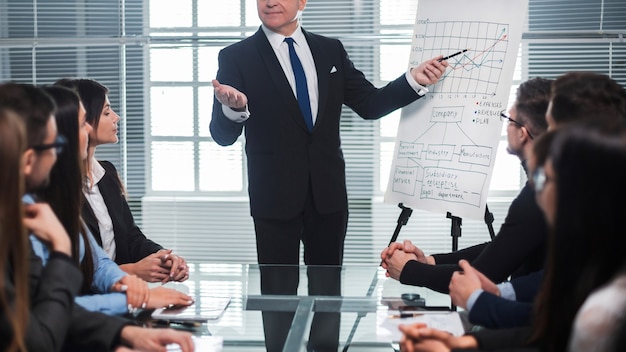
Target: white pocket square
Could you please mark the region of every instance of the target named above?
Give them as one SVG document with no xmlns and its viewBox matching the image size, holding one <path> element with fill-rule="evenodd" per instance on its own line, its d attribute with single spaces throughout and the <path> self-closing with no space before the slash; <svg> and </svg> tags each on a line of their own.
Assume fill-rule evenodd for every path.
<svg viewBox="0 0 626 352">
<path fill-rule="evenodd" d="M 333 66 L 330 71 L 331 74 L 337 72 L 337 70 L 335 66 Z"/>
</svg>

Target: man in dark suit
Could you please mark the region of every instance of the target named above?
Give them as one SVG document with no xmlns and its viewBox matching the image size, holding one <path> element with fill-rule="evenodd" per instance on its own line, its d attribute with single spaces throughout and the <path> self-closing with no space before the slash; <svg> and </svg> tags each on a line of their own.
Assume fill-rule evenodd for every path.
<svg viewBox="0 0 626 352">
<path fill-rule="evenodd" d="M 340 146 L 339 126 L 342 105 L 346 104 L 365 119 L 377 119 L 420 98 L 428 91 L 424 86 L 436 83 L 447 67 L 447 62 L 432 59 L 411 70 L 383 88 L 377 89 L 354 67 L 340 41 L 309 33 L 300 27 L 298 19 L 306 4 L 306 0 L 277 0 L 273 1 L 257 1 L 258 13 L 263 25 L 254 35 L 221 51 L 219 55 L 219 69 L 215 82 L 215 100 L 210 128 L 213 139 L 220 145 L 229 145 L 235 142 L 245 127 L 249 182 L 250 206 L 256 229 L 258 261 L 262 264 L 297 264 L 299 260 L 299 241 L 303 240 L 305 253 L 304 260 L 308 264 L 338 265 L 342 263 L 343 246 L 348 218 L 344 160 Z M 289 45 L 293 46 L 306 77 L 304 98 L 298 92 L 296 73 L 289 50 Z M 303 113 L 298 105 L 306 98 L 309 102 L 305 108 L 311 111 Z M 294 43 L 290 44 L 284 38 L 292 38 Z"/>
<path fill-rule="evenodd" d="M 439 57 L 427 61 L 380 89 L 373 86 L 350 60 L 341 42 L 305 31 L 299 26 L 299 15 L 305 8 L 306 0 L 259 0 L 256 6 L 263 25 L 254 35 L 220 51 L 217 78 L 214 82 L 215 98 L 210 128 L 213 139 L 220 145 L 229 145 L 235 142 L 245 128 L 251 215 L 254 219 L 259 264 L 298 264 L 300 240 L 304 245 L 304 262 L 308 265 L 341 265 L 348 217 L 348 207 L 343 154 L 340 145 L 340 120 L 342 105 L 347 105 L 365 119 L 377 119 L 420 98 L 428 91 L 425 86 L 436 83 L 449 65 Z M 322 314 L 317 314 L 312 324 L 309 346 L 316 350 L 336 350 L 339 318 L 320 320 Z M 282 270 L 261 267 L 261 288 L 263 293 L 296 294 L 298 283 L 298 272 L 286 276 Z M 308 268 L 309 294 L 340 295 L 339 270 Z M 271 314 L 264 314 L 266 325 L 266 348 L 280 351 L 292 314 L 276 313 L 272 324 L 266 318 Z M 282 315 L 283 329 L 277 328 Z"/>
</svg>

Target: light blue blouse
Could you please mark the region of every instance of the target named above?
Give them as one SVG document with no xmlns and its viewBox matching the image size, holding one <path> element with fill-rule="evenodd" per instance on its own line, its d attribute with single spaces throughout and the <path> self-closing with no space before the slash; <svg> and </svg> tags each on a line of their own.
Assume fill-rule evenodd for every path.
<svg viewBox="0 0 626 352">
<path fill-rule="evenodd" d="M 92 311 L 97 311 L 109 315 L 121 315 L 128 312 L 126 297 L 125 293 L 115 292 L 111 292 L 111 287 L 123 277 L 129 274 L 121 270 L 117 264 L 109 258 L 107 254 L 97 243 L 88 229 L 87 235 L 94 263 L 94 274 L 91 289 L 98 294 L 79 296 L 75 298 L 75 302 L 87 310 Z M 50 254 L 47 246 L 32 233 L 29 237 L 35 254 L 41 259 L 44 266 L 46 265 Z M 82 262 L 85 252 L 84 242 L 82 236 L 80 236 L 80 258 Z M 23 202 L 27 204 L 32 204 L 35 200 L 28 194 L 23 197 Z"/>
</svg>

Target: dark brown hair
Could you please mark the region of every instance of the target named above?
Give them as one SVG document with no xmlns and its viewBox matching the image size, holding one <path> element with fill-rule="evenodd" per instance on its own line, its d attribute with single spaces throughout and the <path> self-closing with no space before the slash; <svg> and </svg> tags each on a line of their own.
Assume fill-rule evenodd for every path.
<svg viewBox="0 0 626 352">
<path fill-rule="evenodd" d="M 80 267 L 83 274 L 83 281 L 82 294 L 89 293 L 94 274 L 94 264 L 86 228 L 81 220 L 80 213 L 82 207 L 83 197 L 82 193 L 83 179 L 82 161 L 79 149 L 79 127 L 78 119 L 80 99 L 77 94 L 68 88 L 57 86 L 41 88 L 53 98 L 57 106 L 56 119 L 58 133 L 64 136 L 67 140 L 63 153 L 57 156 L 57 160 L 50 173 L 50 181 L 47 187 L 40 192 L 40 196 L 49 204 L 64 227 L 72 242 L 72 256 Z M 85 252 L 83 257 L 80 261 L 80 238 L 83 239 Z"/>
<path fill-rule="evenodd" d="M 14 112 L 0 107 L 0 252 L 0 284 L 4 285 L 0 292 L 0 305 L 4 314 L 11 325 L 13 336 L 12 340 L 7 345 L 9 351 L 26 351 L 25 339 L 29 313 L 28 272 L 29 240 L 22 222 L 24 216 L 21 198 L 24 191 L 21 160 L 26 147 L 26 140 L 25 129 L 22 119 Z M 11 277 L 14 287 L 14 292 L 8 293 L 5 284 Z"/>
<path fill-rule="evenodd" d="M 552 83 L 551 94 L 551 114 L 555 123 L 560 124 L 583 120 L 626 120 L 626 89 L 608 76 L 591 72 L 569 72 L 559 77 Z"/>
<path fill-rule="evenodd" d="M 607 283 L 622 267 L 626 261 L 622 250 L 626 244 L 623 221 L 626 216 L 626 184 L 626 156 L 625 129 L 623 125 L 614 125 L 610 128 L 606 125 L 593 126 L 588 123 L 573 125 L 560 129 L 553 138 L 548 157 L 552 164 L 556 178 L 556 214 L 548 245 L 548 254 L 543 284 L 536 300 L 533 339 L 542 344 L 542 351 L 565 351 L 571 334 L 572 325 L 577 311 L 592 291 Z"/>
</svg>

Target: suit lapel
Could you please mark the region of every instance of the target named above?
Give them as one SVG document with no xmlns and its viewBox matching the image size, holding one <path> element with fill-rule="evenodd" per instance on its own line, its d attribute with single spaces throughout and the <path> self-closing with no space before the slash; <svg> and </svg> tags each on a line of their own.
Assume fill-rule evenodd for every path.
<svg viewBox="0 0 626 352">
<path fill-rule="evenodd" d="M 254 36 L 254 40 L 263 62 L 280 98 L 280 101 L 284 103 L 286 111 L 302 129 L 308 130 L 301 112 L 296 98 L 293 93 L 292 89 L 276 56 L 273 49 L 270 44 L 262 29 L 259 29 Z"/>
<path fill-rule="evenodd" d="M 318 111 L 314 128 L 322 120 L 325 114 L 323 113 L 327 102 L 329 81 L 329 72 L 328 70 L 329 64 L 327 60 L 328 55 L 325 55 L 318 41 L 314 37 L 310 35 L 303 29 L 302 29 L 310 49 L 315 63 L 318 82 Z"/>
</svg>

